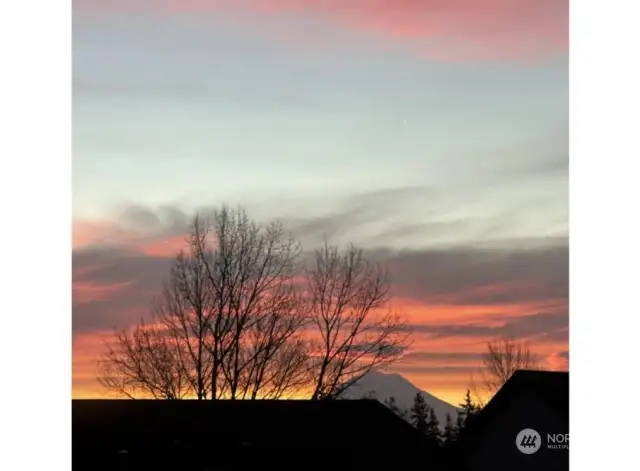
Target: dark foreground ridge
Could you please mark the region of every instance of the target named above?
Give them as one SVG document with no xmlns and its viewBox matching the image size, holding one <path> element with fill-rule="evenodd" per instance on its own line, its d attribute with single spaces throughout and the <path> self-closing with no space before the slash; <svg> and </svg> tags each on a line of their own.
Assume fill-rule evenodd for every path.
<svg viewBox="0 0 640 471">
<path fill-rule="evenodd" d="M 72 400 L 72 449 L 73 469 L 77 471 L 92 470 L 196 470 L 221 471 L 265 469 L 270 470 L 394 470 L 428 461 L 435 466 L 440 456 L 439 450 L 430 447 L 424 436 L 376 400 L 306 401 L 301 400 L 207 401 L 186 400 L 172 401 L 148 400 Z"/>
<path fill-rule="evenodd" d="M 569 374 L 522 370 L 516 372 L 485 407 L 469 419 L 454 446 L 444 448 L 432 445 L 425 435 L 377 400 L 308 401 L 304 400 L 229 400 L 207 401 L 185 400 L 74 400 L 72 406 L 72 458 L 75 471 L 118 470 L 143 471 L 185 470 L 194 471 L 287 470 L 336 471 L 346 470 L 393 471 L 413 468 L 448 471 L 565 471 L 569 469 Z"/>
</svg>

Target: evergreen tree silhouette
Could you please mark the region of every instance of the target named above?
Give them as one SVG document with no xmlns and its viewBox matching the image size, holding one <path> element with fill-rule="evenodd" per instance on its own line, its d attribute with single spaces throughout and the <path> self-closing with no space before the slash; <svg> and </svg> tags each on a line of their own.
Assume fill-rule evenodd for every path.
<svg viewBox="0 0 640 471">
<path fill-rule="evenodd" d="M 462 414 L 462 422 L 460 428 L 460 432 L 465 428 L 472 422 L 475 415 L 479 412 L 480 408 L 477 404 L 475 404 L 471 398 L 470 389 L 467 389 L 463 402 L 458 405 L 462 408 L 461 416 Z"/>
<path fill-rule="evenodd" d="M 454 442 L 456 438 L 456 427 L 453 423 L 450 413 L 446 413 L 446 420 L 443 437 L 444 442 L 448 446 Z"/>
<path fill-rule="evenodd" d="M 422 394 L 418 392 L 414 397 L 414 402 L 412 407 L 410 411 L 410 419 L 413 426 L 419 431 L 426 434 L 427 430 L 428 414 L 428 406 L 426 403 Z"/>
<path fill-rule="evenodd" d="M 464 427 L 464 415 L 460 412 L 458 412 L 456 420 L 456 424 L 454 426 L 454 430 L 455 440 L 457 440 L 461 432 Z"/>
<path fill-rule="evenodd" d="M 442 439 L 442 434 L 440 428 L 439 421 L 436 414 L 434 408 L 427 406 L 429 410 L 426 435 L 433 444 L 437 445 L 441 445 Z"/>
</svg>

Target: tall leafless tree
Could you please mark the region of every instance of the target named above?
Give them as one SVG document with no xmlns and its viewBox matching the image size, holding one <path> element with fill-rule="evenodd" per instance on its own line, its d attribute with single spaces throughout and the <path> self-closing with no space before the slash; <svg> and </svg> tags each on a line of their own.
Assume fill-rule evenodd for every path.
<svg viewBox="0 0 640 471">
<path fill-rule="evenodd" d="M 244 210 L 225 207 L 213 213 L 210 222 L 196 216 L 193 222 L 187 250 L 179 254 L 154 308 L 153 325 L 158 327 L 144 332 L 148 351 L 154 344 L 170 350 L 172 361 L 160 362 L 151 354 L 140 355 L 136 344 L 123 332 L 120 343 L 103 358 L 101 382 L 110 389 L 129 396 L 142 391 L 156 397 L 168 397 L 157 392 L 156 377 L 175 376 L 174 380 L 181 386 L 179 394 L 171 389 L 171 396 L 182 397 L 188 393 L 199 399 L 281 397 L 300 387 L 306 378 L 308 350 L 300 334 L 306 318 L 305 306 L 295 282 L 299 269 L 300 250 L 296 241 L 286 234 L 279 221 L 263 226 L 249 219 Z"/>
<path fill-rule="evenodd" d="M 243 209 L 232 210 L 226 207 L 214 214 L 211 224 L 204 225 L 197 239 L 196 256 L 204 263 L 208 280 L 212 288 L 216 302 L 214 309 L 216 322 L 212 323 L 212 338 L 220 344 L 214 344 L 211 351 L 215 362 L 215 375 L 225 386 L 224 396 L 233 399 L 249 396 L 259 398 L 263 389 L 272 386 L 265 383 L 265 372 L 278 357 L 279 351 L 287 346 L 304 323 L 304 312 L 300 311 L 299 294 L 294 280 L 300 266 L 300 246 L 285 230 L 279 221 L 262 226 L 251 220 Z M 216 380 L 212 385 L 217 388 Z"/>
<path fill-rule="evenodd" d="M 342 392 L 369 372 L 379 369 L 395 361 L 405 349 L 408 332 L 407 328 L 398 315 L 389 309 L 389 282 L 386 269 L 366 259 L 361 249 L 351 244 L 343 251 L 326 243 L 316 251 L 314 265 L 306 271 L 307 291 L 313 333 L 311 370 L 314 378 L 311 399 L 329 399 L 339 397 Z"/>
<path fill-rule="evenodd" d="M 198 399 L 206 399 L 210 390 L 212 365 L 213 361 L 208 348 L 211 340 L 210 325 L 214 312 L 212 308 L 214 299 L 213 293 L 206 277 L 205 267 L 200 258 L 194 256 L 193 244 L 191 243 L 189 252 L 182 251 L 177 257 L 170 271 L 169 280 L 164 283 L 161 293 L 154 306 L 154 320 L 165 328 L 165 333 L 175 344 L 183 347 L 185 353 L 182 366 L 189 378 L 191 389 Z M 198 235 L 195 231 L 191 236 L 190 242 Z"/>
<path fill-rule="evenodd" d="M 503 338 L 489 341 L 481 360 L 482 364 L 476 375 L 472 376 L 471 385 L 476 400 L 482 408 L 510 378 L 518 369 L 536 369 L 540 366 L 528 343 L 510 338 Z"/>
</svg>

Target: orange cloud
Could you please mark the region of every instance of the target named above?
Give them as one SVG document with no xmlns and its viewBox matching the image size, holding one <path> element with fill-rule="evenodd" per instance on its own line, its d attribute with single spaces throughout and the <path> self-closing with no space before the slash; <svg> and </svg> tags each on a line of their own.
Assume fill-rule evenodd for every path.
<svg viewBox="0 0 640 471">
<path fill-rule="evenodd" d="M 105 391 L 97 381 L 96 377 L 97 373 L 97 362 L 104 351 L 105 343 L 112 337 L 112 332 L 94 332 L 94 333 L 82 335 L 75 338 L 72 347 L 72 398 L 101 397 L 105 395 Z"/>
<path fill-rule="evenodd" d="M 568 350 L 563 351 L 555 351 L 549 355 L 546 359 L 547 364 L 548 364 L 550 369 L 556 371 L 567 371 L 569 367 L 569 363 Z"/>
<path fill-rule="evenodd" d="M 431 325 L 466 325 L 480 321 L 484 324 L 491 326 L 501 325 L 505 319 L 511 319 L 515 317 L 522 316 L 541 311 L 547 311 L 550 306 L 548 301 L 544 301 L 528 303 L 520 303 L 514 302 L 507 304 L 464 304 L 450 297 L 451 303 L 433 303 L 419 302 L 409 299 L 395 299 L 394 304 L 402 307 L 402 311 L 406 316 L 409 323 L 416 324 L 422 324 L 426 321 Z"/>
<path fill-rule="evenodd" d="M 520 326 L 524 337 L 531 341 L 533 350 L 544 359 L 550 369 L 562 369 L 567 363 L 561 353 L 568 348 L 566 339 L 545 339 L 545 324 L 540 324 L 539 320 L 554 319 L 566 323 L 566 300 L 544 300 L 527 302 L 481 303 L 476 299 L 505 293 L 511 290 L 520 293 L 528 284 L 510 281 L 449 292 L 444 295 L 429 296 L 423 301 L 410 298 L 394 298 L 392 302 L 416 329 L 408 355 L 390 370 L 403 375 L 417 386 L 451 402 L 458 402 L 469 384 L 470 374 L 479 364 L 479 356 L 483 351 L 487 342 L 511 325 Z M 110 281 L 92 281 L 94 277 L 104 277 L 104 269 L 113 274 L 113 267 L 106 269 L 98 264 L 74 265 L 74 313 L 79 316 L 73 322 L 81 322 L 84 317 L 90 322 L 98 316 L 101 320 L 99 324 L 105 328 L 111 323 L 123 326 L 137 322 L 146 312 L 152 289 L 160 287 L 150 283 L 149 275 L 159 276 L 158 269 L 163 266 L 154 263 L 144 270 L 133 272 L 124 266 L 120 276 L 132 277 L 148 285 L 147 290 L 132 289 L 132 280 L 114 278 Z M 73 397 L 97 397 L 106 394 L 95 379 L 97 362 L 111 333 L 102 331 L 78 334 L 73 347 Z M 176 236 L 135 242 L 129 249 L 134 258 L 140 254 L 142 260 L 152 261 L 167 258 L 182 247 L 185 238 Z M 534 313 L 547 313 L 539 317 Z M 113 314 L 113 319 L 103 319 Z M 558 329 L 554 324 L 548 328 Z M 80 315 L 80 304 L 84 309 Z"/>
<path fill-rule="evenodd" d="M 486 343 L 495 336 L 487 334 L 483 335 L 442 337 L 433 337 L 419 332 L 414 332 L 411 347 L 405 357 L 388 370 L 401 374 L 418 387 L 454 404 L 460 402 L 470 382 L 471 375 L 480 365 L 480 357 L 486 347 Z M 107 332 L 81 334 L 73 345 L 73 397 L 100 397 L 107 394 L 96 381 L 97 365 L 96 361 L 103 352 L 105 342 L 109 341 L 111 333 Z M 544 360 L 542 365 L 550 369 L 565 369 L 568 363 L 564 357 L 568 346 L 566 341 L 546 341 L 533 339 L 531 345 L 533 351 Z M 431 311 L 427 305 L 420 312 L 419 321 L 420 325 L 447 325 L 443 317 L 434 321 L 427 313 L 432 312 L 443 314 L 441 310 Z M 466 314 L 505 309 L 504 306 L 484 306 L 481 311 L 476 305 L 466 309 Z M 493 322 L 486 322 L 480 317 L 476 317 L 474 321 L 491 326 Z M 516 306 L 510 306 L 506 312 L 513 313 L 517 312 Z M 456 323 L 461 326 L 467 325 L 467 321 L 459 319 Z M 522 306 L 519 315 L 522 317 Z M 131 319 L 136 322 L 139 318 Z"/>
</svg>

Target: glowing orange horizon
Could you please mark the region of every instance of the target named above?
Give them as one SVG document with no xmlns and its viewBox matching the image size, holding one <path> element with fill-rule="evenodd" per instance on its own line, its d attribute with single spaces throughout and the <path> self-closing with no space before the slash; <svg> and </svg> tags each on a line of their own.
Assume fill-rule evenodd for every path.
<svg viewBox="0 0 640 471">
<path fill-rule="evenodd" d="M 444 327 L 459 327 L 480 326 L 487 329 L 498 329 L 506 322 L 540 312 L 558 312 L 566 309 L 567 299 L 547 299 L 525 302 L 487 303 L 469 302 L 477 295 L 503 294 L 529 288 L 516 280 L 470 288 L 465 291 L 435 295 L 426 300 L 394 297 L 391 304 L 396 307 L 409 323 L 418 327 L 427 326 L 433 330 Z M 414 334 L 409 355 L 388 370 L 401 374 L 417 387 L 453 404 L 460 402 L 469 384 L 470 373 L 478 364 L 477 356 L 482 352 L 493 335 L 436 336 L 427 329 L 422 332 L 418 329 Z M 104 221 L 92 222 L 74 222 L 74 250 L 81 250 L 96 244 L 127 248 L 128 252 L 155 259 L 170 259 L 187 244 L 184 235 L 163 238 L 126 231 Z M 107 397 L 107 393 L 96 381 L 97 361 L 103 351 L 104 344 L 112 335 L 111 331 L 76 332 L 73 345 L 72 394 L 74 398 Z M 90 277 L 103 267 L 95 265 L 73 266 L 73 307 L 87 308 L 93 303 L 104 305 L 127 290 L 135 292 L 138 280 L 122 280 L 115 282 L 98 282 Z M 562 353 L 568 350 L 568 340 L 554 340 L 530 337 L 532 350 L 544 358 L 549 369 L 567 369 L 567 360 Z M 139 321 L 141 313 L 148 320 L 148 300 L 144 299 L 133 305 L 117 305 L 120 319 L 130 318 L 132 323 Z M 452 353 L 452 358 L 443 357 L 442 353 Z"/>
</svg>

